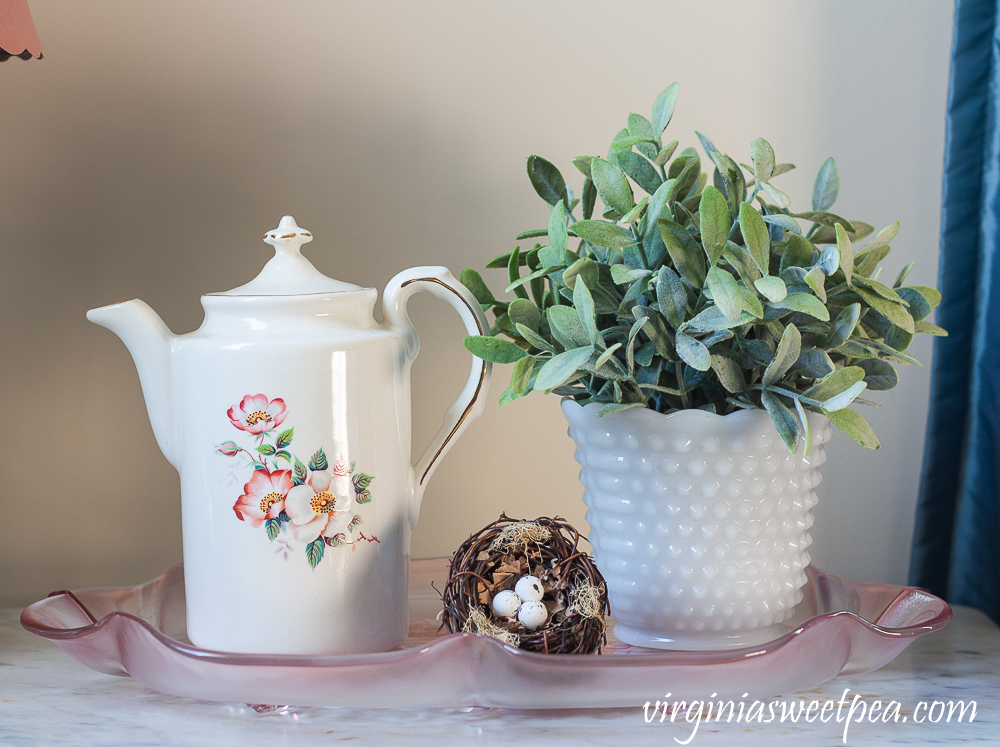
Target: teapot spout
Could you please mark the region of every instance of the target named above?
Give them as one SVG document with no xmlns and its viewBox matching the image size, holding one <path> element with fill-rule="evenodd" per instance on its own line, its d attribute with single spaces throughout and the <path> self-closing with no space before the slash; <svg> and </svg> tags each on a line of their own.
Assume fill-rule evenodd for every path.
<svg viewBox="0 0 1000 747">
<path fill-rule="evenodd" d="M 123 341 L 131 355 L 137 369 L 150 421 L 157 441 L 165 457 L 176 469 L 180 466 L 180 443 L 176 409 L 174 405 L 171 354 L 175 337 L 154 310 L 141 300 L 134 299 L 120 303 L 93 309 L 87 312 L 87 319 L 112 331 Z"/>
</svg>

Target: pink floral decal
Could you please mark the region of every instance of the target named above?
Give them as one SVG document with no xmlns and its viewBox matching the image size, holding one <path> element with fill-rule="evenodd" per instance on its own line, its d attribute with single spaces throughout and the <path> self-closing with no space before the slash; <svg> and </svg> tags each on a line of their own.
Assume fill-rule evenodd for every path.
<svg viewBox="0 0 1000 747">
<path fill-rule="evenodd" d="M 322 559 L 327 547 L 354 547 L 361 542 L 380 542 L 376 536 L 366 536 L 359 528 L 363 522 L 355 507 L 372 502 L 370 486 L 375 477 L 359 471 L 341 455 L 331 470 L 324 449 L 320 447 L 305 464 L 290 451 L 295 428 L 278 431 L 287 416 L 285 401 L 279 398 L 270 400 L 263 394 L 249 394 L 227 411 L 231 424 L 250 438 L 244 447 L 232 439 L 214 447 L 217 454 L 242 461 L 252 472 L 233 508 L 237 518 L 256 528 L 264 527 L 269 539 L 286 560 L 297 545 L 304 545 L 307 562 L 314 569 Z"/>
<path fill-rule="evenodd" d="M 230 420 L 235 427 L 253 435 L 257 435 L 274 430 L 284 422 L 286 415 L 286 407 L 284 401 L 280 398 L 269 401 L 264 394 L 251 395 L 247 394 L 239 403 L 229 408 L 228 413 Z"/>
</svg>

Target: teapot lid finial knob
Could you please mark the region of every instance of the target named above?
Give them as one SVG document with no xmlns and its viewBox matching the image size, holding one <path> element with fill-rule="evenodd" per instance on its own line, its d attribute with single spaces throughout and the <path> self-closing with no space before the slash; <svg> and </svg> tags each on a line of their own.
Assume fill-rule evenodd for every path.
<svg viewBox="0 0 1000 747">
<path fill-rule="evenodd" d="M 311 233 L 297 225 L 293 217 L 285 214 L 280 221 L 278 227 L 267 232 L 263 240 L 270 245 L 274 246 L 279 254 L 283 251 L 288 251 L 292 253 L 298 253 L 301 245 L 312 241 L 313 237 Z"/>
</svg>

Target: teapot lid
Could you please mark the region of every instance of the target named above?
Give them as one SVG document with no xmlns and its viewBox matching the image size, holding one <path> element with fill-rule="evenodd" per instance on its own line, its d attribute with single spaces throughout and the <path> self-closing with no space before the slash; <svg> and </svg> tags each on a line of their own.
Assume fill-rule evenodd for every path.
<svg viewBox="0 0 1000 747">
<path fill-rule="evenodd" d="M 301 245 L 312 241 L 313 237 L 310 232 L 298 226 L 292 216 L 286 214 L 280 221 L 278 227 L 267 232 L 263 240 L 275 248 L 275 256 L 270 259 L 256 277 L 248 283 L 231 290 L 210 295 L 252 296 L 272 296 L 354 291 L 363 290 L 360 286 L 339 281 L 328 277 L 315 268 L 310 261 L 301 254 Z"/>
</svg>

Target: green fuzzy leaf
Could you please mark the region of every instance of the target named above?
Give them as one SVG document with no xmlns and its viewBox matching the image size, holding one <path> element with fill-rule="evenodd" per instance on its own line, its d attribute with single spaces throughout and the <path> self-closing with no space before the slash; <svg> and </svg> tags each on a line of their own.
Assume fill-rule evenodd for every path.
<svg viewBox="0 0 1000 747">
<path fill-rule="evenodd" d="M 805 377 L 815 379 L 821 379 L 836 370 L 835 365 L 826 352 L 817 348 L 810 348 L 801 352 L 793 368 Z"/>
<path fill-rule="evenodd" d="M 568 201 L 568 197 L 565 180 L 559 171 L 553 164 L 541 157 L 533 155 L 527 158 L 527 172 L 531 183 L 537 194 L 551 206 L 561 201 Z"/>
<path fill-rule="evenodd" d="M 865 374 L 863 379 L 869 390 L 880 391 L 893 389 L 898 383 L 898 375 L 895 369 L 889 362 L 879 359 L 868 359 L 857 362 L 857 366 L 861 368 Z"/>
<path fill-rule="evenodd" d="M 256 447 L 255 451 L 265 456 L 273 455 L 276 451 L 274 447 L 266 443 Z"/>
<path fill-rule="evenodd" d="M 929 322 L 921 320 L 914 322 L 915 332 L 937 336 L 948 336 L 948 332 L 942 328 Z"/>
<path fill-rule="evenodd" d="M 728 319 L 735 322 L 740 316 L 743 311 L 743 301 L 739 286 L 736 281 L 730 273 L 717 267 L 712 267 L 708 273 L 706 281 L 715 303 Z"/>
<path fill-rule="evenodd" d="M 773 353 L 770 347 L 763 340 L 745 339 L 739 344 L 742 350 L 755 364 L 766 366 L 770 364 L 773 359 Z"/>
<path fill-rule="evenodd" d="M 802 430 L 801 430 L 804 442 L 804 456 L 810 456 L 812 449 L 812 436 L 807 414 L 800 400 L 796 399 L 793 400 Z"/>
<path fill-rule="evenodd" d="M 839 268 L 840 264 L 840 253 L 836 246 L 833 245 L 824 247 L 820 254 L 818 265 L 824 272 L 828 276 L 835 274 Z"/>
<path fill-rule="evenodd" d="M 519 360 L 515 363 L 511 379 L 510 388 L 516 393 L 521 394 L 526 392 L 531 378 L 536 361 L 535 357 L 529 355 Z"/>
<path fill-rule="evenodd" d="M 660 137 L 670 122 L 672 118 L 677 99 L 680 84 L 675 82 L 666 88 L 656 99 L 653 105 L 652 112 L 652 124 L 653 130 L 657 137 Z"/>
<path fill-rule="evenodd" d="M 693 368 L 700 371 L 708 371 L 711 367 L 711 355 L 707 347 L 699 341 L 679 331 L 678 330 L 675 340 L 675 346 L 678 354 L 683 361 Z"/>
<path fill-rule="evenodd" d="M 781 278 L 774 276 L 767 276 L 759 279 L 754 282 L 755 288 L 766 298 L 773 303 L 779 302 L 785 299 L 787 295 L 787 289 L 785 283 Z"/>
<path fill-rule="evenodd" d="M 632 311 L 637 321 L 642 320 L 644 329 L 651 340 L 657 353 L 662 357 L 673 362 L 677 358 L 674 344 L 670 337 L 661 314 L 651 308 L 635 306 Z M 641 365 L 650 365 L 648 360 Z"/>
<path fill-rule="evenodd" d="M 856 258 L 860 257 L 886 246 L 890 243 L 897 233 L 901 225 L 897 221 L 883 229 L 877 234 L 875 238 L 856 252 Z"/>
<path fill-rule="evenodd" d="M 819 267 L 813 267 L 806 272 L 805 277 L 805 282 L 821 301 L 826 302 L 827 296 L 825 289 L 826 273 Z"/>
<path fill-rule="evenodd" d="M 825 411 L 832 412 L 838 411 L 847 407 L 866 389 L 867 385 L 863 380 L 852 385 L 845 391 L 822 402 L 822 406 Z"/>
<path fill-rule="evenodd" d="M 824 163 L 818 173 L 814 184 L 812 200 L 813 211 L 827 211 L 836 201 L 839 191 L 839 174 L 834 160 L 831 156 Z"/>
<path fill-rule="evenodd" d="M 631 233 L 609 222 L 598 220 L 581 220 L 574 223 L 574 231 L 581 238 L 593 245 L 610 248 L 619 248 L 637 245 L 638 241 Z"/>
<path fill-rule="evenodd" d="M 827 341 L 827 348 L 830 349 L 839 347 L 850 338 L 857 324 L 860 317 L 860 304 L 854 303 L 843 309 L 838 315 L 832 326 L 831 332 Z"/>
<path fill-rule="evenodd" d="M 739 224 L 747 249 L 761 273 L 766 276 L 769 272 L 770 240 L 767 224 L 758 212 L 749 203 L 741 202 L 739 209 Z"/>
<path fill-rule="evenodd" d="M 584 180 L 582 204 L 583 218 L 588 220 L 592 217 L 597 198 L 597 192 L 592 180 L 589 177 Z"/>
<path fill-rule="evenodd" d="M 704 285 L 707 271 L 705 256 L 702 249 L 687 230 L 678 224 L 666 218 L 660 218 L 658 222 L 661 235 L 674 266 L 684 280 L 697 289 L 701 289 Z"/>
<path fill-rule="evenodd" d="M 678 146 L 678 141 L 674 140 L 662 148 L 656 155 L 654 159 L 654 164 L 658 166 L 663 166 L 668 162 Z"/>
<path fill-rule="evenodd" d="M 277 519 L 265 519 L 265 525 L 268 538 L 272 541 L 277 538 L 281 528 L 281 522 Z"/>
<path fill-rule="evenodd" d="M 840 269 L 843 270 L 848 286 L 852 286 L 852 278 L 854 266 L 854 258 L 853 247 L 848 233 L 843 226 L 838 223 L 835 228 L 836 234 L 837 246 L 840 256 Z"/>
<path fill-rule="evenodd" d="M 714 266 L 725 250 L 732 224 L 728 203 L 720 191 L 712 186 L 708 186 L 702 193 L 699 204 L 699 214 L 701 238 L 704 249 L 709 259 L 709 266 Z"/>
<path fill-rule="evenodd" d="M 579 281 L 575 283 L 573 294 L 573 302 L 580 321 L 588 337 L 590 344 L 596 345 L 601 338 L 596 325 L 596 313 L 594 303 L 586 282 Z M 601 345 L 603 348 L 603 339 Z"/>
<path fill-rule="evenodd" d="M 276 440 L 276 447 L 280 449 L 288 447 L 292 442 L 294 434 L 294 427 L 283 431 L 279 434 Z"/>
<path fill-rule="evenodd" d="M 880 446 L 877 436 L 861 415 L 850 409 L 844 409 L 834 412 L 824 412 L 833 424 L 837 428 L 846 434 L 863 447 L 872 450 L 878 450 Z"/>
<path fill-rule="evenodd" d="M 784 272 L 790 267 L 799 267 L 806 268 L 813 265 L 816 252 L 814 245 L 802 236 L 792 234 L 789 237 L 788 242 L 786 247 L 782 254 L 779 269 L 779 274 Z"/>
<path fill-rule="evenodd" d="M 743 309 L 752 314 L 759 319 L 764 317 L 764 309 L 758 297 L 751 290 L 744 286 L 740 285 L 739 289 L 742 299 Z"/>
<path fill-rule="evenodd" d="M 734 321 L 727 318 L 717 306 L 713 305 L 708 307 L 680 327 L 696 332 L 711 332 L 729 329 L 756 321 L 756 317 L 748 312 L 744 312 Z"/>
<path fill-rule="evenodd" d="M 866 303 L 895 324 L 911 334 L 915 331 L 913 318 L 902 304 L 888 300 L 862 283 L 865 279 L 858 277 L 853 289 L 862 299 Z"/>
<path fill-rule="evenodd" d="M 325 543 L 323 537 L 321 536 L 306 546 L 306 558 L 311 568 L 315 569 L 324 556 L 325 550 Z"/>
<path fill-rule="evenodd" d="M 590 338 L 580 320 L 578 313 L 573 307 L 560 305 L 551 307 L 546 312 L 550 328 L 555 339 L 567 350 L 573 349 L 591 344 Z"/>
<path fill-rule="evenodd" d="M 508 274 L 509 284 L 505 292 L 509 292 L 514 291 L 518 297 L 524 298 L 528 298 L 528 294 L 522 286 L 526 281 L 520 280 L 520 269 L 522 256 L 518 246 L 511 254 L 508 263 Z"/>
<path fill-rule="evenodd" d="M 930 315 L 933 309 L 927 298 L 915 287 L 902 287 L 896 291 L 901 298 L 908 304 L 908 311 L 915 321 L 920 321 Z"/>
<path fill-rule="evenodd" d="M 762 219 L 765 223 L 778 226 L 790 232 L 798 235 L 802 235 L 802 230 L 798 223 L 790 216 L 780 213 L 768 215 L 763 215 Z"/>
<path fill-rule="evenodd" d="M 486 305 L 490 305 L 494 303 L 495 299 L 492 293 L 481 276 L 476 270 L 470 269 L 465 269 L 461 274 L 460 281 L 472 294 L 480 304 Z"/>
<path fill-rule="evenodd" d="M 711 355 L 711 367 L 715 372 L 718 377 L 719 381 L 726 390 L 731 393 L 738 393 L 743 392 L 746 388 L 746 382 L 742 370 L 737 362 L 730 358 L 720 355 Z"/>
<path fill-rule="evenodd" d="M 754 176 L 757 183 L 767 183 L 774 174 L 775 168 L 775 157 L 773 149 L 769 143 L 762 138 L 757 138 L 751 144 L 750 156 L 753 166 Z"/>
<path fill-rule="evenodd" d="M 663 217 L 670 217 L 669 209 L 664 213 L 668 202 L 673 198 L 675 188 L 677 183 L 675 179 L 669 179 L 661 184 L 649 199 L 645 216 L 644 229 L 644 239 L 653 236 L 658 232 L 658 218 Z"/>
<path fill-rule="evenodd" d="M 535 304 L 529 300 L 525 299 L 515 299 L 508 307 L 507 313 L 510 320 L 514 325 L 521 324 L 529 327 L 533 330 L 537 330 L 541 320 L 541 312 Z"/>
<path fill-rule="evenodd" d="M 825 244 L 837 244 L 837 239 L 835 229 L 828 226 L 823 226 L 810 236 L 810 240 L 816 245 Z M 855 230 L 847 230 L 848 238 L 853 242 L 857 242 L 874 231 L 874 226 L 858 220 L 849 221 Z"/>
<path fill-rule="evenodd" d="M 763 376 L 762 382 L 765 387 L 772 385 L 783 377 L 797 360 L 801 351 L 801 336 L 799 331 L 793 324 L 789 324 L 785 328 L 771 362 L 766 369 Z"/>
<path fill-rule="evenodd" d="M 579 156 L 571 160 L 573 164 L 588 180 L 591 176 L 590 162 L 593 156 Z"/>
<path fill-rule="evenodd" d="M 663 179 L 653 164 L 641 155 L 633 151 L 622 151 L 617 154 L 616 159 L 618 165 L 628 177 L 632 179 L 638 186 L 651 195 L 662 185 Z"/>
<path fill-rule="evenodd" d="M 550 246 L 562 257 L 568 249 L 568 231 L 566 223 L 567 215 L 566 209 L 563 202 L 561 201 L 555 204 L 550 214 L 547 230 Z"/>
<path fill-rule="evenodd" d="M 563 273 L 562 278 L 563 284 L 572 290 L 575 286 L 577 277 L 582 278 L 585 283 L 591 288 L 598 287 L 600 271 L 597 263 L 588 257 L 584 257 L 571 264 Z"/>
<path fill-rule="evenodd" d="M 526 351 L 513 343 L 502 338 L 485 336 L 468 336 L 464 338 L 464 346 L 474 355 L 489 362 L 501 364 L 512 363 L 526 356 Z"/>
<path fill-rule="evenodd" d="M 793 454 L 796 452 L 799 434 L 798 425 L 796 418 L 781 401 L 779 397 L 772 392 L 766 390 L 761 393 L 762 401 L 778 433 L 784 442 L 789 452 Z"/>
<path fill-rule="evenodd" d="M 611 275 L 614 282 L 619 285 L 625 285 L 630 283 L 643 277 L 651 276 L 652 270 L 631 268 L 625 265 L 611 265 Z"/>
<path fill-rule="evenodd" d="M 640 402 L 638 403 L 610 403 L 602 405 L 597 412 L 597 417 L 599 418 L 618 412 L 637 407 L 646 407 L 645 403 Z"/>
<path fill-rule="evenodd" d="M 786 194 L 769 183 L 765 182 L 760 184 L 762 190 L 768 194 L 780 208 L 785 209 L 789 207 L 791 201 L 787 194 Z"/>
<path fill-rule="evenodd" d="M 622 343 L 619 342 L 614 344 L 602 353 L 594 364 L 595 369 L 601 369 L 614 355 L 616 351 L 622 347 Z"/>
<path fill-rule="evenodd" d="M 295 486 L 304 484 L 308 476 L 306 466 L 296 458 L 293 458 L 293 484 Z"/>
<path fill-rule="evenodd" d="M 591 177 L 603 202 L 609 207 L 622 215 L 628 213 L 634 205 L 634 201 L 631 188 L 625 174 L 617 165 L 598 157 L 594 157 L 591 161 Z"/>
<path fill-rule="evenodd" d="M 660 311 L 675 330 L 683 323 L 686 314 L 687 300 L 687 293 L 678 275 L 667 266 L 662 266 L 657 275 L 656 293 Z"/>
<path fill-rule="evenodd" d="M 904 351 L 908 348 L 912 341 L 914 334 L 902 329 L 894 324 L 891 325 L 884 338 L 884 343 L 899 351 Z"/>
<path fill-rule="evenodd" d="M 866 372 L 858 366 L 850 366 L 838 369 L 825 377 L 804 392 L 802 396 L 816 401 L 825 402 L 847 391 L 856 384 L 862 381 Z"/>
<path fill-rule="evenodd" d="M 915 266 L 916 263 L 912 261 L 902 268 L 897 277 L 893 285 L 893 289 L 899 288 L 903 283 Z"/>
<path fill-rule="evenodd" d="M 534 384 L 534 391 L 547 391 L 566 384 L 578 377 L 578 373 L 582 367 L 590 358 L 594 351 L 593 345 L 569 350 L 553 357 L 544 364 L 539 371 Z"/>
<path fill-rule="evenodd" d="M 555 350 L 549 342 L 532 329 L 522 324 L 516 324 L 516 329 L 521 336 L 537 349 L 549 352 L 555 352 Z"/>
<path fill-rule="evenodd" d="M 774 307 L 788 309 L 797 312 L 807 314 L 823 321 L 830 321 L 829 312 L 824 304 L 812 294 L 803 292 L 795 292 L 787 295 L 786 298 L 778 302 L 772 302 L 770 305 Z"/>
</svg>

